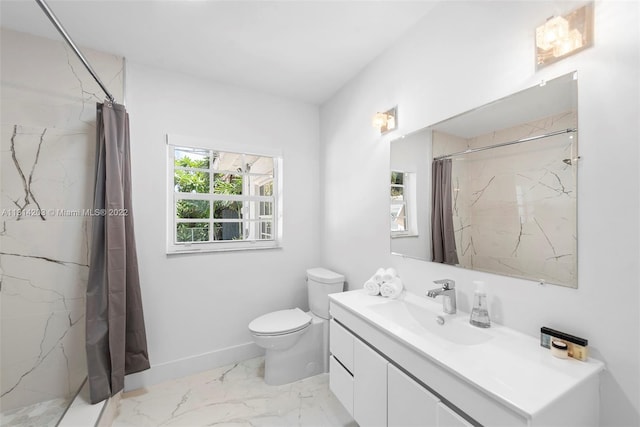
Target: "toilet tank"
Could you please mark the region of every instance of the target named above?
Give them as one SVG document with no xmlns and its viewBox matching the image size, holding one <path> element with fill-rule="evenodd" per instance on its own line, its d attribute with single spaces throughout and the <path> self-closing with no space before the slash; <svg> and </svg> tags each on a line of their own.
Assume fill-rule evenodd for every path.
<svg viewBox="0 0 640 427">
<path fill-rule="evenodd" d="M 307 276 L 308 298 L 310 310 L 316 315 L 324 319 L 329 319 L 329 300 L 328 295 L 334 293 L 342 292 L 344 285 L 344 276 L 329 270 L 322 268 L 312 268 L 307 270 Z"/>
</svg>

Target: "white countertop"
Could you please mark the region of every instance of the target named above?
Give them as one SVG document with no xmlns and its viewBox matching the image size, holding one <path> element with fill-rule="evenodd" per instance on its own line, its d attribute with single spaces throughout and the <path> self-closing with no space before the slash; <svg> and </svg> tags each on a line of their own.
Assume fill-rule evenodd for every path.
<svg viewBox="0 0 640 427">
<path fill-rule="evenodd" d="M 444 315 L 446 322 L 457 322 L 455 327 L 462 328 L 468 325 L 470 335 L 476 331 L 484 337 L 483 342 L 471 344 L 458 344 L 420 327 L 415 321 L 412 325 L 410 317 L 395 309 L 399 301 L 417 305 L 433 312 L 443 313 L 440 299 L 435 301 L 409 293 L 405 291 L 397 300 L 368 295 L 362 290 L 331 294 L 330 300 L 361 318 L 384 333 L 389 335 L 463 379 L 505 404 L 530 418 L 580 384 L 605 369 L 603 362 L 590 358 L 586 361 L 571 359 L 561 359 L 553 356 L 548 349 L 541 347 L 538 339 L 497 324 L 485 329 L 477 328 L 468 324 L 469 313 L 458 313 L 454 315 Z"/>
</svg>

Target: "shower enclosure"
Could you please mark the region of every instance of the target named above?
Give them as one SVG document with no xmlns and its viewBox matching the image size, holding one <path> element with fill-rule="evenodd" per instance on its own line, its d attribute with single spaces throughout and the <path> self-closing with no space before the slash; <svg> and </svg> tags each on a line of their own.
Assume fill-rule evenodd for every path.
<svg viewBox="0 0 640 427">
<path fill-rule="evenodd" d="M 41 426 L 54 425 L 86 378 L 85 335 L 85 296 L 88 268 L 94 174 L 96 102 L 104 102 L 104 93 L 66 43 L 2 29 L 1 38 L 2 110 L 1 114 L 0 187 L 0 301 L 1 313 L 0 349 L 1 425 L 6 426 L 28 423 Z M 123 100 L 123 57 L 82 49 L 115 99 Z"/>
</svg>

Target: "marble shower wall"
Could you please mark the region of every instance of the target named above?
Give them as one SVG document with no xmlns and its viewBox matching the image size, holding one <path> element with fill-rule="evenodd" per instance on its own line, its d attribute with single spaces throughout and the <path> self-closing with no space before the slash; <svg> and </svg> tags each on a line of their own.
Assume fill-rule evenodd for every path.
<svg viewBox="0 0 640 427">
<path fill-rule="evenodd" d="M 1 29 L 1 92 L 0 211 L 0 306 L 1 310 L 0 361 L 1 411 L 6 411 L 39 402 L 70 396 L 76 392 L 86 375 L 84 324 L 84 298 L 88 273 L 89 243 L 91 220 L 85 210 L 92 207 L 96 103 L 104 101 L 104 94 L 69 48 L 62 42 Z M 83 49 L 94 69 L 119 102 L 123 100 L 123 58 L 94 51 Z"/>
<path fill-rule="evenodd" d="M 455 157 L 453 161 L 454 219 L 456 242 L 461 267 L 577 287 L 576 166 L 562 161 L 575 157 L 576 146 L 574 134 L 568 133 L 534 141 Z M 511 141 L 564 129 L 577 127 L 576 112 L 568 112 L 470 139 L 447 136 L 447 144 L 455 145 L 457 151 Z"/>
</svg>

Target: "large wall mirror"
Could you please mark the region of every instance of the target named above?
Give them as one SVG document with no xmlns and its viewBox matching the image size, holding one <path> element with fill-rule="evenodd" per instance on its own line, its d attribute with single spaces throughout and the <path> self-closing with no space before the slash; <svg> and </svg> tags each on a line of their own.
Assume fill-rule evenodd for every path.
<svg viewBox="0 0 640 427">
<path fill-rule="evenodd" d="M 577 73 L 570 73 L 430 126 L 391 142 L 390 181 L 390 228 L 392 253 L 428 261 L 447 263 L 459 267 L 577 288 Z"/>
</svg>

